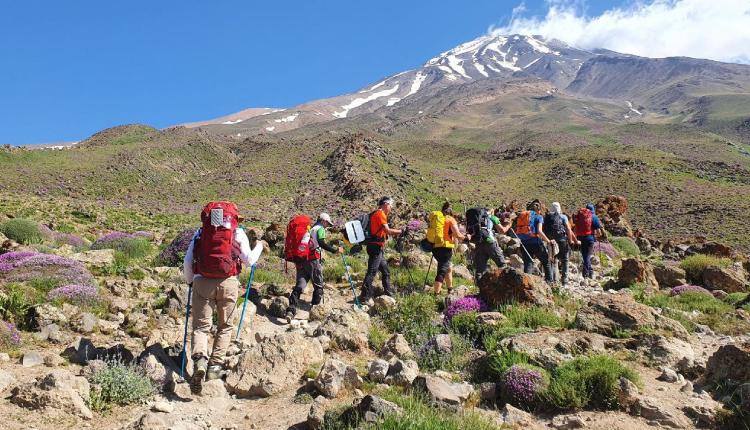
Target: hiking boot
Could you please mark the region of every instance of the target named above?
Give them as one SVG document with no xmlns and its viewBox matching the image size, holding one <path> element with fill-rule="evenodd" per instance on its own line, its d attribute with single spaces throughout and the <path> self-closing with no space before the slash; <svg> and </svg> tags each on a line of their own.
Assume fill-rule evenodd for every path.
<svg viewBox="0 0 750 430">
<path fill-rule="evenodd" d="M 291 323 L 291 322 L 294 318 L 296 314 L 296 309 L 290 307 L 289 309 L 288 307 L 285 313 L 285 317 L 287 321 L 287 322 Z"/>
<path fill-rule="evenodd" d="M 206 357 L 202 357 L 194 361 L 193 373 L 190 382 L 190 389 L 193 394 L 200 394 L 202 390 L 202 383 L 205 377 L 207 370 L 208 365 L 208 361 Z"/>
<path fill-rule="evenodd" d="M 216 379 L 220 379 L 223 375 L 224 371 L 223 367 L 220 365 L 211 365 L 213 366 L 209 366 L 207 372 L 206 376 L 206 380 L 208 381 Z"/>
</svg>

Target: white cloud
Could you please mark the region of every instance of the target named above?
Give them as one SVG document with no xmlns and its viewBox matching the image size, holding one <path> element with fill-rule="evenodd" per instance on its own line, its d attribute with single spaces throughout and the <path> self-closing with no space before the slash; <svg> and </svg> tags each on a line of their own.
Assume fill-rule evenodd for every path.
<svg viewBox="0 0 750 430">
<path fill-rule="evenodd" d="M 587 16 L 583 11 L 586 2 L 565 0 L 547 0 L 547 14 L 543 17 L 524 15 L 526 10 L 523 3 L 513 10 L 511 21 L 504 27 L 490 27 L 491 34 L 515 34 L 540 35 L 561 40 L 573 46 L 585 49 L 604 48 L 619 52 L 650 57 L 685 56 L 733 62 L 750 63 L 750 0 L 665 0 L 637 1 L 627 7 L 610 9 L 597 16 Z"/>
</svg>

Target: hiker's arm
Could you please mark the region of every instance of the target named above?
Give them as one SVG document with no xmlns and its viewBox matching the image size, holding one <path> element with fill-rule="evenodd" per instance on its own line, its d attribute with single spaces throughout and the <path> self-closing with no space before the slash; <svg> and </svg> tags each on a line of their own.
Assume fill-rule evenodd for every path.
<svg viewBox="0 0 750 430">
<path fill-rule="evenodd" d="M 392 229 L 388 224 L 384 224 L 383 227 L 387 235 L 395 236 L 398 235 L 402 234 L 403 230 L 401 229 Z"/>
<path fill-rule="evenodd" d="M 459 231 L 457 223 L 452 223 L 451 226 L 452 235 L 455 239 L 459 241 L 463 241 L 464 240 L 466 236 Z"/>
<path fill-rule="evenodd" d="M 194 248 L 195 238 L 198 233 L 196 232 L 191 240 L 184 258 L 183 265 L 183 275 L 185 280 L 188 284 L 192 282 L 194 277 L 193 268 L 194 252 Z"/>
<path fill-rule="evenodd" d="M 325 241 L 325 238 L 320 238 L 319 236 L 318 241 L 318 243 L 321 248 L 330 253 L 337 254 L 341 249 L 340 247 L 336 247 L 330 244 Z"/>
<path fill-rule="evenodd" d="M 547 237 L 542 228 L 543 224 L 542 223 L 538 223 L 538 225 L 537 229 L 539 237 L 546 243 L 549 243 L 550 241 L 551 240 Z"/>
<path fill-rule="evenodd" d="M 259 259 L 263 249 L 262 243 L 260 241 L 256 242 L 255 247 L 251 249 L 249 240 L 244 230 L 237 229 L 235 233 L 235 239 L 240 246 L 240 258 L 242 262 L 249 266 L 254 265 Z"/>
<path fill-rule="evenodd" d="M 578 241 L 572 230 L 569 219 L 565 224 L 566 229 L 566 233 L 569 241 L 572 244 L 576 244 L 579 242 Z"/>
<path fill-rule="evenodd" d="M 494 227 L 496 231 L 502 234 L 506 234 L 511 227 L 511 223 L 507 223 L 507 225 L 503 225 L 502 223 L 497 223 L 499 224 L 495 224 Z"/>
</svg>

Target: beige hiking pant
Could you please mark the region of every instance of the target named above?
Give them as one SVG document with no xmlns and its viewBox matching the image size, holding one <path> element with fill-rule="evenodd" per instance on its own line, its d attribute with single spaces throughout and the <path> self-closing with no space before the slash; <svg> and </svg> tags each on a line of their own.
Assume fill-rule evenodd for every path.
<svg viewBox="0 0 750 430">
<path fill-rule="evenodd" d="M 223 365 L 228 347 L 230 344 L 233 331 L 232 317 L 235 310 L 240 286 L 239 278 L 235 277 L 216 279 L 196 277 L 193 282 L 193 295 L 192 314 L 193 318 L 192 349 L 192 358 L 196 359 L 201 356 L 209 358 L 209 365 Z M 212 327 L 213 313 L 212 305 L 217 311 L 217 329 L 211 354 L 208 354 L 208 338 Z"/>
</svg>

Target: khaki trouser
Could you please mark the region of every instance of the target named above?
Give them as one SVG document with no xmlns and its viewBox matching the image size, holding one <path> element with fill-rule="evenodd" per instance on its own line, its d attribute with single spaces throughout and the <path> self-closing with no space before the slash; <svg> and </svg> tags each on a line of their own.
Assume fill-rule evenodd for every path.
<svg viewBox="0 0 750 430">
<path fill-rule="evenodd" d="M 233 330 L 232 317 L 235 310 L 240 286 L 239 278 L 235 277 L 216 279 L 196 277 L 193 282 L 193 306 L 192 358 L 196 359 L 202 356 L 209 358 L 209 365 L 223 365 L 227 350 L 230 343 Z M 213 313 L 212 304 L 217 309 L 217 330 L 214 340 L 212 353 L 208 355 L 208 339 L 212 325 Z"/>
</svg>

